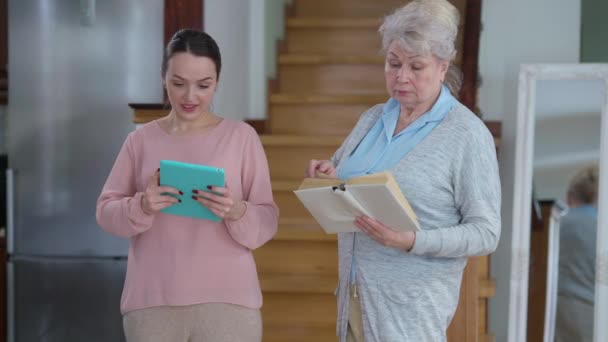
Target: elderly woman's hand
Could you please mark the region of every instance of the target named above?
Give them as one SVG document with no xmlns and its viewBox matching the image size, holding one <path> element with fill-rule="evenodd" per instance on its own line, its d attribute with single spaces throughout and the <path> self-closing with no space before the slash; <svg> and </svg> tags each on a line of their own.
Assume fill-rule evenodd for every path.
<svg viewBox="0 0 608 342">
<path fill-rule="evenodd" d="M 333 164 L 330 160 L 314 160 L 314 159 L 309 162 L 309 164 L 305 174 L 306 177 L 311 178 L 325 177 L 330 178 L 336 178 L 336 171 Z"/>
<path fill-rule="evenodd" d="M 378 221 L 367 216 L 359 216 L 355 221 L 355 225 L 363 232 L 384 246 L 398 248 L 409 252 L 414 245 L 416 236 L 415 232 L 409 231 L 398 232 L 390 228 Z"/>
</svg>

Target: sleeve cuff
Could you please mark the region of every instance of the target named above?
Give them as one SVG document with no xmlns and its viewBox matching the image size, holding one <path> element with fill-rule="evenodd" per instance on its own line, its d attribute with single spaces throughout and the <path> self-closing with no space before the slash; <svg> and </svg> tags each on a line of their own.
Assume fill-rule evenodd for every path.
<svg viewBox="0 0 608 342">
<path fill-rule="evenodd" d="M 434 231 L 425 230 L 416 231 L 416 238 L 413 246 L 409 253 L 416 255 L 425 255 L 430 253 L 437 248 L 433 244 L 437 242 L 437 238 L 433 236 Z"/>
<path fill-rule="evenodd" d="M 148 227 L 152 225 L 154 219 L 154 215 L 150 215 L 144 212 L 141 203 L 144 194 L 138 191 L 132 199 L 131 208 L 132 218 L 135 223 L 137 228 L 142 227 Z M 146 229 L 141 230 L 145 231 Z M 137 229 L 138 231 L 141 229 Z"/>
<path fill-rule="evenodd" d="M 245 210 L 243 214 L 240 218 L 234 220 L 228 219 L 224 220 L 225 223 L 229 229 L 236 229 L 238 230 L 242 225 L 248 221 L 247 217 L 249 213 L 249 205 L 247 201 L 243 201 L 243 202 L 245 206 Z"/>
</svg>

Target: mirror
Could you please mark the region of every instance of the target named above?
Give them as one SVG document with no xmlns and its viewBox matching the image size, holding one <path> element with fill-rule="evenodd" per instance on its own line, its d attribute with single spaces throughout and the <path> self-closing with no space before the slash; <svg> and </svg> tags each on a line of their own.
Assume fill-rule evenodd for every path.
<svg viewBox="0 0 608 342">
<path fill-rule="evenodd" d="M 568 211 L 562 203 L 568 203 L 569 199 L 566 195 L 574 175 L 584 166 L 599 162 L 601 170 L 608 170 L 608 68 L 608 64 L 571 64 L 567 65 L 538 64 L 522 66 L 520 73 L 516 141 L 513 219 L 512 263 L 509 316 L 509 341 L 541 340 L 553 342 L 567 325 L 561 323 L 560 309 L 570 304 L 570 318 L 579 318 L 588 323 L 585 329 L 590 341 L 608 341 L 608 283 L 606 274 L 608 249 L 608 187 L 605 179 L 600 181 L 595 227 L 598 234 L 587 244 L 598 243 L 589 260 L 596 260 L 596 268 L 584 269 L 585 278 L 591 278 L 585 291 L 578 287 L 569 297 L 563 287 L 572 287 L 573 281 L 579 286 L 580 273 L 560 275 L 563 264 L 582 257 L 583 253 L 574 253 L 572 246 L 561 243 L 564 249 L 560 254 L 560 231 L 573 233 L 571 216 L 581 210 L 572 208 Z M 585 311 L 585 319 L 572 308 L 580 303 L 571 299 L 581 297 L 588 298 L 586 305 L 576 308 Z M 530 226 L 534 220 L 540 220 L 541 231 Z M 536 255 L 540 245 L 546 250 L 539 256 L 531 254 L 531 247 Z M 584 270 L 577 265 L 577 272 Z"/>
<path fill-rule="evenodd" d="M 601 80 L 538 80 L 536 86 L 534 147 L 533 158 L 533 195 L 538 201 L 541 216 L 537 224 L 532 217 L 528 302 L 527 341 L 570 341 L 591 342 L 593 337 L 593 314 L 597 220 L 597 172 L 590 174 L 580 169 L 587 169 L 599 162 L 602 102 L 604 87 Z M 597 170 L 593 166 L 589 171 Z"/>
</svg>

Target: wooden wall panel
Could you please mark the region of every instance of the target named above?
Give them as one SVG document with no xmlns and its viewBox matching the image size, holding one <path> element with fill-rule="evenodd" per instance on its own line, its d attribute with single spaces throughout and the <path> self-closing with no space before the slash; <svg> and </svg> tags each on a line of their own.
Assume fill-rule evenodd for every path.
<svg viewBox="0 0 608 342">
<path fill-rule="evenodd" d="M 0 0 L 0 105 L 7 104 L 8 98 L 8 17 L 7 15 L 8 11 L 7 0 Z"/>
<path fill-rule="evenodd" d="M 533 214 L 532 226 L 530 240 L 530 256 L 529 277 L 528 300 L 527 329 L 527 341 L 543 341 L 546 297 L 547 272 L 549 229 L 549 223 L 553 201 L 541 201 L 540 204 L 542 217 L 539 219 L 535 219 Z"/>
<path fill-rule="evenodd" d="M 463 85 L 460 94 L 460 101 L 472 111 L 477 112 L 476 108 L 477 104 L 478 78 L 478 61 L 479 43 L 481 27 L 481 0 L 467 0 L 466 5 L 464 23 L 464 37 L 462 49 L 463 54 L 461 67 L 463 74 Z"/>
<path fill-rule="evenodd" d="M 188 28 L 202 30 L 204 26 L 203 23 L 203 16 L 204 0 L 165 0 L 164 7 L 164 44 L 166 44 L 174 33 L 178 30 L 184 28 Z"/>
</svg>

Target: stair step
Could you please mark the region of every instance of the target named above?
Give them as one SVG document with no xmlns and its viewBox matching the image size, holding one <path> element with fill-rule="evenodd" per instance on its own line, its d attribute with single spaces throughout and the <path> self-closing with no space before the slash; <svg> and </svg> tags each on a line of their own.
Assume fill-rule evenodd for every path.
<svg viewBox="0 0 608 342">
<path fill-rule="evenodd" d="M 274 236 L 273 241 L 326 241 L 331 242 L 336 241 L 336 234 L 326 234 L 319 225 L 312 217 L 306 218 L 297 218 L 281 217 L 279 220 L 279 228 L 277 234 Z"/>
<path fill-rule="evenodd" d="M 298 94 L 279 93 L 270 95 L 270 105 L 303 105 L 307 104 L 318 105 L 324 104 L 347 105 L 371 105 L 384 102 L 388 99 L 388 95 L 386 93 L 366 94 L 358 94 L 354 95 L 344 94 L 334 94 L 330 95 L 324 94 Z"/>
<path fill-rule="evenodd" d="M 312 341 L 317 342 L 334 342 L 337 340 L 336 333 L 336 329 L 335 325 L 324 327 L 313 327 L 299 326 L 295 324 L 291 324 L 288 326 L 269 326 L 264 322 L 263 335 L 263 342 L 308 342 Z"/>
<path fill-rule="evenodd" d="M 280 135 L 261 135 L 260 139 L 263 145 L 268 147 L 281 146 L 303 147 L 310 146 L 326 147 L 328 146 L 332 147 L 339 146 L 343 141 L 345 137 L 335 136 L 318 137 L 314 136 L 302 136 Z"/>
<path fill-rule="evenodd" d="M 376 30 L 380 27 L 382 21 L 379 17 L 361 18 L 331 17 L 293 17 L 287 19 L 287 29 L 325 29 L 346 28 L 344 29 L 362 28 Z"/>
<path fill-rule="evenodd" d="M 326 136 L 346 136 L 352 129 L 362 114 L 371 107 L 376 104 L 385 102 L 389 96 L 385 94 L 353 96 L 354 95 L 313 95 L 305 96 L 299 95 L 277 94 L 270 97 L 269 129 L 272 134 L 284 134 Z"/>
<path fill-rule="evenodd" d="M 408 1 L 398 0 L 384 0 L 380 1 L 362 0 L 305 0 L 295 2 L 295 12 L 297 17 L 361 17 L 366 18 L 370 17 L 379 18 L 391 13 L 393 10 L 406 4 Z"/>
<path fill-rule="evenodd" d="M 264 146 L 270 169 L 271 179 L 282 180 L 291 180 L 300 181 L 304 178 L 306 167 L 311 159 L 327 159 L 331 158 L 344 139 L 344 137 L 326 136 L 299 136 L 277 135 L 262 135 L 260 138 Z"/>
<path fill-rule="evenodd" d="M 296 295 L 288 293 L 264 293 L 262 312 L 264 324 L 264 341 L 266 341 L 267 332 L 277 329 L 282 329 L 295 335 L 311 333 L 321 328 L 331 328 L 335 329 L 336 315 L 337 310 L 336 299 L 333 294 L 300 294 Z M 282 341 L 291 341 L 291 339 L 286 339 Z M 317 340 L 308 340 L 311 341 L 319 341 Z"/>
<path fill-rule="evenodd" d="M 272 134 L 280 134 L 309 135 L 324 136 L 346 136 L 352 129 L 362 114 L 372 106 L 366 104 L 350 105 L 342 105 L 323 104 L 319 105 L 271 105 L 271 112 L 269 120 L 269 129 Z"/>
<path fill-rule="evenodd" d="M 273 274 L 292 274 L 302 276 L 336 276 L 338 273 L 338 260 L 337 243 L 330 243 L 322 241 L 282 241 L 272 240 L 254 251 L 254 255 L 256 262 L 258 273 L 266 275 Z"/>
<path fill-rule="evenodd" d="M 281 217 L 286 217 L 297 220 L 314 220 L 307 210 L 301 203 L 292 191 L 299 187 L 301 181 L 296 180 L 291 182 L 285 181 L 272 181 L 273 197 L 275 202 L 279 208 Z M 301 179 L 303 178 L 303 171 Z"/>
<path fill-rule="evenodd" d="M 285 55 L 280 55 L 278 61 L 279 65 L 299 65 L 332 64 L 363 64 L 384 65 L 384 57 L 381 55 L 334 55 L 306 54 L 283 54 Z"/>
<path fill-rule="evenodd" d="M 351 26 L 346 26 L 337 24 L 331 27 L 324 27 L 320 25 L 316 27 L 311 25 L 287 27 L 286 37 L 287 51 L 290 54 L 312 54 L 335 55 L 339 56 L 344 55 L 370 55 L 379 54 L 381 50 L 381 37 L 377 31 L 378 27 L 369 26 L 363 21 L 365 25 Z"/>
<path fill-rule="evenodd" d="M 279 66 L 278 79 L 279 92 L 293 93 L 314 94 L 318 93 L 333 94 L 376 94 L 386 89 L 384 74 L 384 64 L 280 64 Z"/>
<path fill-rule="evenodd" d="M 326 294 L 330 295 L 333 294 L 338 283 L 338 277 L 337 272 L 333 275 L 311 275 L 290 273 L 282 274 L 263 273 L 259 275 L 259 279 L 262 290 L 265 293 L 290 293 L 294 294 L 309 293 Z"/>
</svg>

